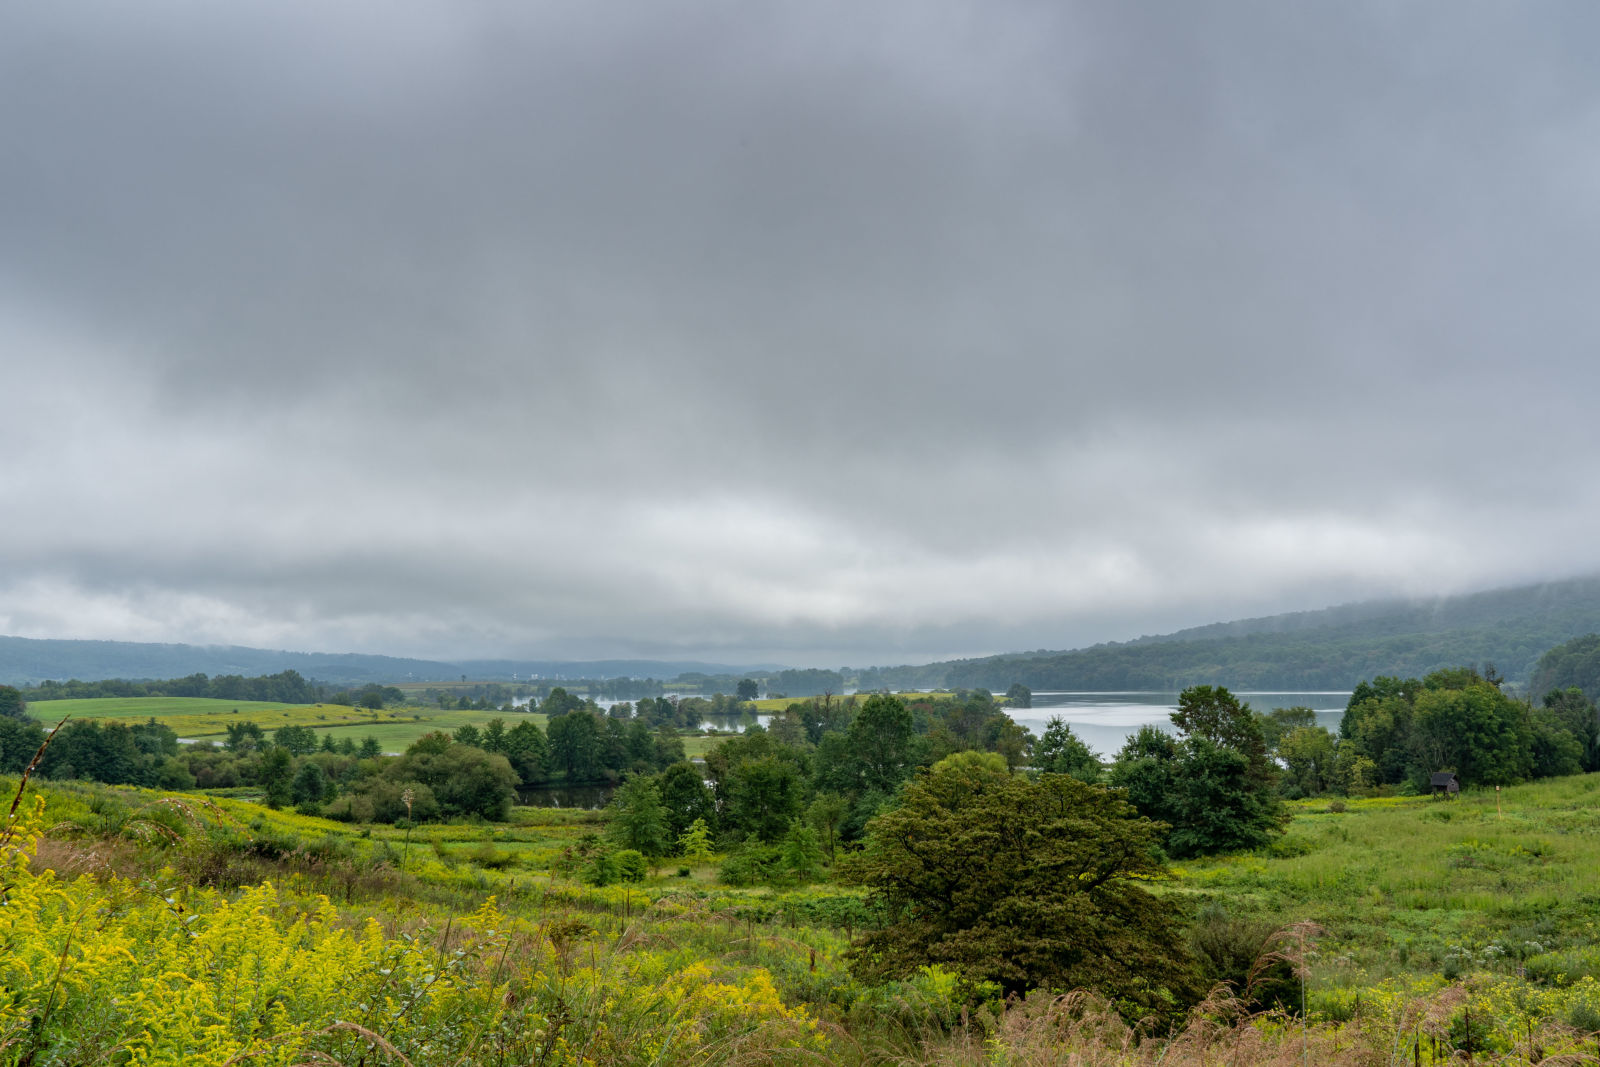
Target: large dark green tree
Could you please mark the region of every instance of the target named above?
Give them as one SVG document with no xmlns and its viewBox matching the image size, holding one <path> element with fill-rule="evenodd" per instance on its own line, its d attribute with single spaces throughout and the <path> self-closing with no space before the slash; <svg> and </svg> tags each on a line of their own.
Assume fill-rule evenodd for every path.
<svg viewBox="0 0 1600 1067">
<path fill-rule="evenodd" d="M 924 965 L 938 964 L 974 982 L 995 982 L 1005 991 L 1092 989 L 1110 997 L 1130 1016 L 1172 1012 L 1194 1001 L 1199 991 L 1173 907 L 1150 893 L 1146 884 L 1166 872 L 1152 854 L 1161 832 L 1114 792 L 1061 775 L 1014 776 L 997 755 L 966 752 L 950 756 L 905 785 L 899 806 L 874 819 L 851 876 L 870 888 L 870 900 L 885 909 L 886 925 L 863 936 L 852 950 L 853 967 L 868 980 L 908 976 Z"/>
<path fill-rule="evenodd" d="M 1128 740 L 1112 765 L 1111 783 L 1124 789 L 1141 814 L 1169 825 L 1164 847 L 1174 856 L 1184 857 L 1262 847 L 1281 831 L 1286 820 L 1276 790 L 1276 780 L 1257 718 L 1224 687 L 1198 686 L 1185 690 L 1171 719 L 1180 732 L 1175 739 L 1152 727 L 1145 727 Z"/>
</svg>

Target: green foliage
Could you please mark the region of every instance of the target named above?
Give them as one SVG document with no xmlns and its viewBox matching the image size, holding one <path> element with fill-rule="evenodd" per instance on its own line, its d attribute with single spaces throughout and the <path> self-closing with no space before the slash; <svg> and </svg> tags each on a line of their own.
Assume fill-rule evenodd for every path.
<svg viewBox="0 0 1600 1067">
<path fill-rule="evenodd" d="M 1314 710 L 1303 705 L 1286 708 L 1276 708 L 1264 715 L 1258 713 L 1256 717 L 1257 725 L 1269 752 L 1276 752 L 1282 739 L 1294 730 L 1304 727 L 1315 727 L 1317 724 Z"/>
<path fill-rule="evenodd" d="M 1033 748 L 1033 766 L 1041 772 L 1069 775 L 1086 782 L 1098 782 L 1102 773 L 1101 764 L 1093 752 L 1071 729 L 1060 715 L 1050 717 L 1043 733 Z"/>
<path fill-rule="evenodd" d="M 12 686 L 6 685 L 0 685 L 0 719 L 28 720 L 27 704 L 20 690 Z"/>
<path fill-rule="evenodd" d="M 1275 746 L 1284 767 L 1280 788 L 1284 795 L 1292 797 L 1317 796 L 1333 788 L 1336 777 L 1336 738 L 1329 730 L 1315 725 L 1301 725 L 1290 730 Z"/>
<path fill-rule="evenodd" d="M 1030 780 L 1008 774 L 992 757 L 952 757 L 906 785 L 900 806 L 872 821 L 863 854 L 852 864 L 852 877 L 870 888 L 869 899 L 886 909 L 887 925 L 866 934 L 853 951 L 856 972 L 868 979 L 907 977 L 929 963 L 949 967 L 971 982 L 996 981 L 1004 990 L 1096 988 L 1119 1001 L 1132 1014 L 1167 1013 L 1195 999 L 1198 989 L 1171 905 L 1153 896 L 1142 883 L 1165 873 L 1152 854 L 1159 830 L 1114 793 L 1058 774 Z"/>
<path fill-rule="evenodd" d="M 1539 714 L 1503 693 L 1493 681 L 1469 667 L 1432 673 L 1421 681 L 1382 677 L 1356 687 L 1341 725 L 1340 765 L 1353 770 L 1358 757 L 1370 761 L 1377 784 L 1409 783 L 1416 788 L 1426 788 L 1432 772 L 1454 770 L 1462 784 L 1506 785 L 1540 774 L 1561 773 L 1577 768 L 1583 755 L 1583 742 L 1570 734 L 1568 721 L 1587 718 L 1585 709 Z M 1364 784 L 1347 780 L 1347 787 L 1356 791 Z"/>
<path fill-rule="evenodd" d="M 20 773 L 33 758 L 44 738 L 46 732 L 36 720 L 0 716 L 0 773 Z"/>
<path fill-rule="evenodd" d="M 642 882 L 648 877 L 649 867 L 646 856 L 636 849 L 622 849 L 614 853 L 612 857 L 618 877 L 623 882 Z"/>
<path fill-rule="evenodd" d="M 822 851 L 818 831 L 797 818 L 792 821 L 782 844 L 782 859 L 784 868 L 796 879 L 802 883 L 814 880 L 822 874 Z"/>
<path fill-rule="evenodd" d="M 274 744 L 283 747 L 293 755 L 298 756 L 306 755 L 316 750 L 318 746 L 318 739 L 315 731 L 308 727 L 295 725 L 289 725 L 277 729 L 273 736 Z"/>
<path fill-rule="evenodd" d="M 695 823 L 714 828 L 716 817 L 714 798 L 695 766 L 684 760 L 669 765 L 657 779 L 668 834 L 674 839 L 679 838 Z"/>
<path fill-rule="evenodd" d="M 518 779 L 505 757 L 453 742 L 447 735 L 436 734 L 417 742 L 398 760 L 385 769 L 385 776 L 396 782 L 418 782 L 430 788 L 445 816 L 477 816 L 487 819 L 503 820 L 509 813 Z"/>
<path fill-rule="evenodd" d="M 572 782 L 587 782 L 603 779 L 605 765 L 602 747 L 602 724 L 595 716 L 584 710 L 577 710 L 550 717 L 546 727 L 551 765 Z M 550 699 L 554 700 L 560 691 L 559 686 Z"/>
<path fill-rule="evenodd" d="M 656 779 L 644 776 L 634 776 L 617 790 L 607 808 L 608 817 L 607 836 L 623 848 L 634 850 L 652 858 L 666 855 L 671 839 L 666 810 L 662 803 Z"/>
<path fill-rule="evenodd" d="M 1032 707 L 1032 689 L 1020 682 L 1015 682 L 1007 689 L 1006 696 L 1007 703 L 1011 706 L 1016 708 L 1027 709 Z"/>
<path fill-rule="evenodd" d="M 1281 831 L 1285 820 L 1260 728 L 1253 714 L 1226 689 L 1203 686 L 1185 690 L 1171 719 L 1184 735 L 1175 739 L 1147 725 L 1126 742 L 1111 769 L 1110 782 L 1123 789 L 1140 813 L 1168 825 L 1164 846 L 1171 856 L 1186 857 L 1262 847 Z"/>
<path fill-rule="evenodd" d="M 874 693 L 865 700 L 847 731 L 847 747 L 859 788 L 866 791 L 892 792 L 909 773 L 915 761 L 913 718 L 909 710 L 898 697 Z"/>
<path fill-rule="evenodd" d="M 1529 688 L 1529 692 L 1538 693 L 1575 687 L 1591 698 L 1600 696 L 1600 634 L 1590 632 L 1551 647 L 1539 659 L 1533 671 Z"/>
<path fill-rule="evenodd" d="M 692 824 L 678 837 L 679 854 L 691 863 L 708 863 L 713 854 L 710 830 L 704 818 L 696 818 Z"/>
</svg>

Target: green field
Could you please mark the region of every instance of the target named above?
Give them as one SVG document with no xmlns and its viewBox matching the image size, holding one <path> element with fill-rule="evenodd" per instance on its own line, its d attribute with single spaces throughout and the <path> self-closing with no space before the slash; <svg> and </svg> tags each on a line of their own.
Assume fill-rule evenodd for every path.
<svg viewBox="0 0 1600 1067">
<path fill-rule="evenodd" d="M 331 704 L 300 705 L 201 698 L 147 697 L 139 698 L 105 698 L 33 702 L 28 707 L 30 715 L 50 725 L 69 715 L 74 718 L 129 722 L 153 718 L 173 729 L 183 738 L 205 740 L 223 737 L 229 725 L 251 720 L 267 731 L 290 725 L 309 727 L 320 733 L 332 733 L 336 740 L 349 736 L 358 741 L 368 736 L 376 737 L 385 751 L 398 752 L 428 733 L 438 730 L 452 731 L 466 724 L 481 726 L 491 718 L 502 717 L 497 712 L 449 710 L 421 707 L 374 710 Z M 530 717 L 542 726 L 546 718 L 536 713 Z"/>
<path fill-rule="evenodd" d="M 331 704 L 301 705 L 197 698 L 145 697 L 38 701 L 28 705 L 30 715 L 50 726 L 69 714 L 72 718 L 130 722 L 152 718 L 171 727 L 184 739 L 211 740 L 223 737 L 229 724 L 252 720 L 267 731 L 290 725 L 309 727 L 320 733 L 331 733 L 336 741 L 348 736 L 359 742 L 369 735 L 377 739 L 385 752 L 400 752 L 428 733 L 441 730 L 452 732 L 466 724 L 482 728 L 490 719 L 503 718 L 509 727 L 526 717 L 543 728 L 548 718 L 541 713 L 524 714 L 482 710 L 445 710 L 423 706 L 410 706 L 376 711 Z M 691 758 L 702 757 L 720 737 L 684 736 L 685 753 Z"/>
</svg>

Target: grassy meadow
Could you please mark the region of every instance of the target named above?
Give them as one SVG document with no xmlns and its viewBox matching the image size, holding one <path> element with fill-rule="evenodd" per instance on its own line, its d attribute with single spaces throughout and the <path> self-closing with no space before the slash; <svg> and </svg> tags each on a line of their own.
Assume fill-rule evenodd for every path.
<svg viewBox="0 0 1600 1067">
<path fill-rule="evenodd" d="M 313 728 L 318 734 L 331 733 L 337 741 L 348 736 L 358 742 L 368 736 L 376 737 L 386 752 L 399 752 L 426 734 L 438 730 L 452 731 L 465 724 L 481 726 L 493 717 L 508 718 L 497 712 L 452 710 L 415 706 L 377 710 L 332 704 L 301 705 L 186 697 L 139 697 L 39 701 L 29 704 L 30 716 L 51 725 L 67 716 L 77 719 L 134 722 L 152 718 L 168 726 L 184 739 L 215 740 L 225 736 L 228 725 L 251 720 L 267 731 L 290 725 Z M 536 712 L 530 717 L 542 727 L 546 717 Z"/>
<path fill-rule="evenodd" d="M 597 888 L 580 883 L 572 856 L 604 829 L 602 813 L 519 808 L 508 823 L 352 826 L 260 807 L 245 800 L 65 783 L 36 783 L 39 799 L 22 802 L 25 830 L 0 847 L 7 906 L 0 910 L 0 985 L 14 992 L 0 1008 L 0 1063 L 382 1063 L 1140 1065 L 1455 1062 L 1587 1064 L 1600 1052 L 1600 774 L 1443 798 L 1391 797 L 1298 803 L 1286 835 L 1262 852 L 1181 864 L 1158 888 L 1205 929 L 1227 929 L 1257 954 L 1276 949 L 1303 967 L 1306 1022 L 1213 997 L 1175 1037 L 1142 1037 L 1089 995 L 963 1006 L 953 978 L 935 967 L 889 985 L 865 986 L 851 976 L 844 956 L 852 931 L 873 920 L 855 891 L 830 885 L 735 890 L 717 882 L 717 865 L 664 860 L 643 883 Z"/>
<path fill-rule="evenodd" d="M 368 736 L 376 738 L 385 752 L 399 753 L 426 734 L 440 730 L 451 732 L 466 724 L 482 728 L 491 718 L 504 718 L 508 727 L 526 717 L 543 728 L 548 718 L 541 713 L 504 713 L 486 710 L 446 710 L 425 706 L 407 706 L 377 710 L 330 704 L 304 705 L 182 697 L 140 697 L 37 701 L 28 705 L 29 714 L 49 726 L 66 717 L 138 723 L 152 718 L 172 728 L 184 740 L 222 740 L 229 724 L 252 720 L 268 732 L 287 725 L 310 727 L 320 735 L 328 732 L 337 742 L 348 736 L 358 743 Z M 684 735 L 685 754 L 691 759 L 701 757 L 720 740 L 716 736 Z"/>
</svg>

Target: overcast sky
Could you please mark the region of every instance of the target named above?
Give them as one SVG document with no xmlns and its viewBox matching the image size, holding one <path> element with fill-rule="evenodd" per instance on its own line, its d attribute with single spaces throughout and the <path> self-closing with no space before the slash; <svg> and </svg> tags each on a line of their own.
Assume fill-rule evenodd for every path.
<svg viewBox="0 0 1600 1067">
<path fill-rule="evenodd" d="M 73 2 L 0 8 L 0 633 L 454 656 L 694 657 L 837 667 L 1087 643 L 1376 596 L 1462 591 L 1600 571 L 1600 9 L 1589 3 L 1072 4 L 1039 0 L 734 2 Z"/>
</svg>

